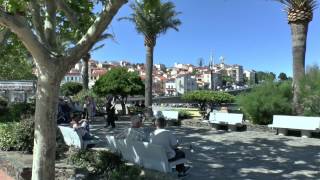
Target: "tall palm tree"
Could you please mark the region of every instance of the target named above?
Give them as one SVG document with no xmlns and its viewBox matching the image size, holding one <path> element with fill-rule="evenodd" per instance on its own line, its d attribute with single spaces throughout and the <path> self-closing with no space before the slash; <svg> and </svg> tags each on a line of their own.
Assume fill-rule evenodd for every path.
<svg viewBox="0 0 320 180">
<path fill-rule="evenodd" d="M 276 0 L 285 5 L 285 10 L 288 15 L 288 22 L 291 28 L 292 43 L 293 65 L 293 91 L 294 95 L 293 100 L 293 109 L 294 113 L 298 114 L 302 114 L 303 108 L 299 102 L 299 94 L 300 84 L 299 82 L 305 74 L 305 60 L 306 46 L 308 27 L 309 22 L 311 22 L 313 18 L 313 12 L 316 7 L 316 0 Z"/>
<path fill-rule="evenodd" d="M 136 0 L 135 3 L 131 4 L 130 8 L 134 11 L 129 17 L 119 18 L 122 19 L 126 19 L 134 23 L 136 29 L 138 33 L 144 35 L 144 44 L 146 48 L 146 63 L 145 67 L 146 71 L 145 86 L 145 105 L 147 108 L 147 116 L 152 116 L 152 112 L 151 108 L 152 104 L 152 80 L 153 60 L 154 46 L 155 48 L 157 37 L 161 34 L 165 34 L 169 29 L 173 29 L 178 31 L 178 26 L 182 23 L 177 17 L 180 13 L 175 11 L 175 5 L 171 2 L 165 2 L 163 3 L 159 0 L 142 0 L 140 1 Z"/>
</svg>

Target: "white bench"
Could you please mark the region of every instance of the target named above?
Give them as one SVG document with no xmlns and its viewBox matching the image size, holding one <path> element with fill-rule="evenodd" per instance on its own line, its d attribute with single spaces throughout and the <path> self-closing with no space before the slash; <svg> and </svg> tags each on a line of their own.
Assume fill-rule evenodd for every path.
<svg viewBox="0 0 320 180">
<path fill-rule="evenodd" d="M 80 149 L 84 149 L 87 148 L 88 145 L 94 144 L 97 142 L 94 140 L 82 140 L 82 136 L 81 138 L 77 131 L 70 127 L 62 126 L 58 126 L 63 136 L 64 142 L 69 146 L 73 146 Z"/>
<path fill-rule="evenodd" d="M 179 112 L 177 111 L 153 111 L 155 117 L 158 113 L 162 113 L 163 117 L 167 120 L 178 120 L 178 118 Z"/>
<path fill-rule="evenodd" d="M 239 126 L 243 126 L 243 114 L 232 113 L 222 112 L 211 112 L 209 116 L 209 123 L 213 124 L 226 125 L 231 129 L 229 130 L 237 130 L 235 129 Z"/>
<path fill-rule="evenodd" d="M 278 134 L 281 135 L 287 135 L 288 129 L 299 130 L 301 130 L 301 136 L 304 137 L 311 137 L 311 132 L 315 132 L 320 131 L 320 117 L 315 117 L 295 116 L 277 115 L 273 115 L 273 124 L 268 125 L 268 127 L 274 128 L 278 129 Z"/>
<path fill-rule="evenodd" d="M 108 146 L 112 151 L 117 152 L 121 154 L 124 160 L 134 163 L 145 168 L 167 173 L 172 172 L 172 167 L 174 167 L 178 164 L 186 163 L 186 159 L 181 159 L 172 162 L 168 162 L 168 158 L 165 151 L 163 147 L 153 144 L 145 142 L 132 141 L 128 141 L 125 139 L 115 139 L 114 136 L 107 136 Z"/>
</svg>

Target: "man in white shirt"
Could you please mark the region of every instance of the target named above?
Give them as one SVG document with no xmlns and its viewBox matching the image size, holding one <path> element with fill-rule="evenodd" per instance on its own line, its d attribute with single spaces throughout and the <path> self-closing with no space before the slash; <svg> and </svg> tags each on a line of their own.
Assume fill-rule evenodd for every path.
<svg viewBox="0 0 320 180">
<path fill-rule="evenodd" d="M 145 131 L 145 130 L 142 126 L 142 121 L 141 117 L 137 116 L 133 116 L 131 119 L 131 128 L 129 128 L 125 130 L 116 136 L 117 139 L 125 139 L 135 141 L 141 141 L 148 142 L 149 140 L 148 136 Z"/>
<path fill-rule="evenodd" d="M 151 134 L 150 142 L 154 144 L 161 145 L 165 150 L 167 154 L 168 160 L 169 162 L 184 158 L 185 158 L 185 153 L 177 148 L 178 146 L 178 141 L 175 135 L 174 135 L 168 130 L 164 129 L 166 125 L 166 120 L 162 117 L 158 117 L 155 122 L 156 128 L 156 130 L 152 133 Z M 181 177 L 186 176 L 186 173 L 189 169 L 189 167 L 185 168 L 184 164 L 180 164 L 176 166 L 176 170 L 178 171 L 178 176 Z"/>
</svg>

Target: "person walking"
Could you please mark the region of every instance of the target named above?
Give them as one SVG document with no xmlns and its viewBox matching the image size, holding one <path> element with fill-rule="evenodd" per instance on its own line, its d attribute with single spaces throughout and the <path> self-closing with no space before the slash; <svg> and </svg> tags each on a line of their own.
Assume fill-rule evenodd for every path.
<svg viewBox="0 0 320 180">
<path fill-rule="evenodd" d="M 106 123 L 105 128 L 110 126 L 111 124 L 112 128 L 115 128 L 115 117 L 116 119 L 115 110 L 115 97 L 113 96 L 109 96 L 105 99 L 107 100 L 106 105 L 106 114 L 107 112 Z"/>
</svg>

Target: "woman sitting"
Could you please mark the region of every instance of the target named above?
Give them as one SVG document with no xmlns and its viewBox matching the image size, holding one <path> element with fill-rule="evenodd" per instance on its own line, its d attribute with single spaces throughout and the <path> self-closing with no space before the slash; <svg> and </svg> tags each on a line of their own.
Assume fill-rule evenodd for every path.
<svg viewBox="0 0 320 180">
<path fill-rule="evenodd" d="M 75 129 L 82 138 L 84 140 L 88 140 L 92 139 L 92 138 L 89 133 L 89 125 L 86 119 L 82 119 L 81 121 L 81 116 L 79 115 L 74 115 L 72 119 L 71 123 L 70 123 L 72 128 Z"/>
</svg>

